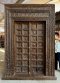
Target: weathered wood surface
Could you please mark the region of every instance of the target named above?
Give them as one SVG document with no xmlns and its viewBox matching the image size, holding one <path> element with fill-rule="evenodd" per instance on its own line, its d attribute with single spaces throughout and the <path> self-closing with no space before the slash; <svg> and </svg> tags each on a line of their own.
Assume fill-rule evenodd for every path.
<svg viewBox="0 0 60 83">
<path fill-rule="evenodd" d="M 54 63 L 54 33 L 55 21 L 54 23 L 55 19 L 54 16 L 55 14 L 54 9 L 54 5 L 24 5 L 17 4 L 13 5 L 9 4 L 11 5 L 5 5 L 5 36 L 6 34 L 5 39 L 5 50 L 6 48 L 5 57 L 5 71 L 3 77 L 3 79 L 57 79 L 55 78 Z"/>
</svg>

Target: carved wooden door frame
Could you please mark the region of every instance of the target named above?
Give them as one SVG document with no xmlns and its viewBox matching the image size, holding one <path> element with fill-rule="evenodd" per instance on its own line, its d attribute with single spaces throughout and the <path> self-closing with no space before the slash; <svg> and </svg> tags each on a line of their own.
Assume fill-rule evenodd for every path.
<svg viewBox="0 0 60 83">
<path fill-rule="evenodd" d="M 3 79 L 57 79 L 55 78 L 54 63 L 54 34 L 55 20 L 54 15 L 55 17 L 54 6 L 55 5 L 48 5 L 42 4 L 44 5 L 39 5 L 35 4 L 37 5 L 32 4 L 32 5 L 30 4 L 26 5 L 28 4 L 22 5 L 24 4 L 20 5 L 22 4 L 9 4 L 11 5 L 6 4 L 5 7 L 5 70 L 4 74 Z M 14 33 L 13 35 L 14 31 L 14 22 L 16 21 L 45 21 L 46 23 L 46 60 L 45 64 L 46 62 L 45 67 L 45 76 L 33 77 L 16 77 L 14 71 L 14 60 L 13 62 L 14 58 L 14 49 L 13 45 L 14 41 L 13 37 Z"/>
</svg>

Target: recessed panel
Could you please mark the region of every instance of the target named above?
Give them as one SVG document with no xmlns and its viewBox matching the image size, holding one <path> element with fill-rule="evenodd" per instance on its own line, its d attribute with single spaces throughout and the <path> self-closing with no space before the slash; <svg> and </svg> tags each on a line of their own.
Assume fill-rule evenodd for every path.
<svg viewBox="0 0 60 83">
<path fill-rule="evenodd" d="M 30 38 L 31 42 L 30 50 L 31 58 L 30 56 L 31 60 L 30 58 L 31 62 L 31 68 L 32 74 L 39 74 L 40 73 L 44 75 L 45 73 L 44 74 L 45 67 L 44 63 L 45 59 L 45 48 L 44 50 L 45 46 L 45 35 L 46 37 L 45 32 L 45 27 L 46 29 L 45 24 L 46 26 L 45 22 L 32 22 L 30 23 L 31 25 L 30 24 L 31 28 L 30 26 L 31 34 Z"/>
<path fill-rule="evenodd" d="M 44 47 L 45 39 L 45 34 L 44 36 L 45 30 L 45 22 L 16 22 L 15 31 L 15 46 L 16 44 L 15 48 L 16 50 L 15 54 L 16 52 L 15 57 L 15 68 L 16 66 L 15 71 L 17 71 L 16 68 L 17 70 L 17 66 L 21 68 L 21 74 L 24 74 L 22 73 L 27 74 L 28 73 L 29 75 L 29 71 L 31 74 L 39 74 L 39 72 L 43 74 L 44 76 L 44 68 L 45 70 L 44 66 L 45 67 L 44 63 L 45 59 L 44 56 L 45 58 L 45 50 L 44 52 L 45 45 Z M 20 24 L 20 28 L 19 26 Z"/>
<path fill-rule="evenodd" d="M 14 40 L 15 44 L 15 68 L 16 74 L 22 74 L 25 73 L 23 74 L 28 74 L 29 72 L 29 63 L 28 59 L 29 61 L 28 55 L 29 57 L 29 22 L 16 22 L 15 29 L 15 40 L 14 38 L 15 42 Z M 20 72 L 21 72 L 22 73 L 20 73 Z"/>
</svg>

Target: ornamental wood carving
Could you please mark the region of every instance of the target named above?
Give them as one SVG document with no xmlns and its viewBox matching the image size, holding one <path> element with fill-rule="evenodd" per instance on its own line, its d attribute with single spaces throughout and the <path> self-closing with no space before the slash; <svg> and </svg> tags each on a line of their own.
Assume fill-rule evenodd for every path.
<svg viewBox="0 0 60 83">
<path fill-rule="evenodd" d="M 6 48 L 5 57 L 5 69 L 3 77 L 3 79 L 19 79 L 17 80 L 22 79 L 20 80 L 25 79 L 27 80 L 28 78 L 29 80 L 32 79 L 57 79 L 55 78 L 54 63 L 54 28 L 55 24 L 54 19 L 55 19 L 54 12 L 54 5 L 28 5 L 24 4 L 26 5 L 16 4 L 12 4 L 8 5 L 9 4 L 5 5 L 5 36 L 6 34 L 5 39 L 5 50 Z"/>
</svg>

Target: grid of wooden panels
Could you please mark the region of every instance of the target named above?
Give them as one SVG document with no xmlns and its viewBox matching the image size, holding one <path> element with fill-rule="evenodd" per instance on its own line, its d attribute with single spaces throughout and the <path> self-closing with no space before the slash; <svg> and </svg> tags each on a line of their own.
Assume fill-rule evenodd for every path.
<svg viewBox="0 0 60 83">
<path fill-rule="evenodd" d="M 44 35 L 45 31 L 45 27 L 44 22 L 16 22 L 15 27 L 15 72 L 18 74 L 44 74 L 44 68 L 45 70 L 44 66 L 45 67 L 44 63 L 45 59 L 45 53 L 44 49 L 45 45 L 44 47 L 45 39 L 44 41 L 45 37 L 45 33 Z"/>
<path fill-rule="evenodd" d="M 44 65 L 44 58 L 45 54 L 44 51 L 45 53 L 44 49 L 45 51 L 44 46 L 45 41 L 44 38 L 45 40 L 44 29 L 45 29 L 44 22 L 40 23 L 42 22 L 31 22 L 30 25 L 30 55 L 31 59 L 30 57 L 31 65 L 31 70 L 32 74 L 44 74 L 44 68 L 45 70 Z"/>
<path fill-rule="evenodd" d="M 16 49 L 15 60 L 15 64 L 16 68 L 15 69 L 17 73 L 26 73 L 24 74 L 28 73 L 29 65 L 29 32 L 28 23 L 24 23 L 20 22 L 21 23 L 16 24 L 15 29 L 15 33 L 16 37 L 15 35 L 16 39 L 15 37 L 16 42 L 15 40 L 16 44 Z"/>
</svg>

